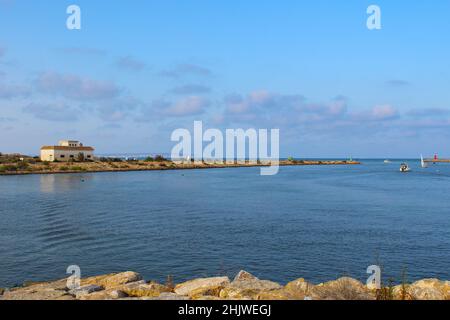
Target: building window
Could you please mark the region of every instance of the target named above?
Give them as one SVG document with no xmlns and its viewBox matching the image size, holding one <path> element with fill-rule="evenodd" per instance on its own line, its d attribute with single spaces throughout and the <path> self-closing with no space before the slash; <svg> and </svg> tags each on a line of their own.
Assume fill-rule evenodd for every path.
<svg viewBox="0 0 450 320">
<path fill-rule="evenodd" d="M 88 154 L 87 158 L 91 158 L 90 154 L 89 156 Z"/>
<path fill-rule="evenodd" d="M 60 155 L 60 158 L 65 158 L 65 155 Z"/>
<path fill-rule="evenodd" d="M 70 158 L 74 158 L 74 155 L 70 155 Z"/>
</svg>

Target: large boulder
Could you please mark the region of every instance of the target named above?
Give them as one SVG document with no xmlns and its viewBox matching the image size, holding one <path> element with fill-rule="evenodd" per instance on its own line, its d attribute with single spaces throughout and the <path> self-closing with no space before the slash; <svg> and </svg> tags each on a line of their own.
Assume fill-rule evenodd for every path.
<svg viewBox="0 0 450 320">
<path fill-rule="evenodd" d="M 142 280 L 141 275 L 135 272 L 127 271 L 122 273 L 97 276 L 86 278 L 81 280 L 81 286 L 88 285 L 95 285 L 100 286 L 106 289 L 110 289 L 118 287 L 118 286 Z"/>
<path fill-rule="evenodd" d="M 275 282 L 267 280 L 261 280 L 254 276 L 242 270 L 236 277 L 230 285 L 231 287 L 239 289 L 266 291 L 282 289 L 281 285 Z"/>
<path fill-rule="evenodd" d="M 163 292 L 157 297 L 153 298 L 153 300 L 189 300 L 191 299 L 187 296 L 177 295 L 176 293 L 168 292 Z"/>
<path fill-rule="evenodd" d="M 130 297 L 159 297 L 163 293 L 170 293 L 172 290 L 166 286 L 156 283 L 153 282 L 149 283 L 133 283 L 125 285 L 117 288 L 126 294 Z"/>
<path fill-rule="evenodd" d="M 154 298 L 159 296 L 164 293 L 170 293 L 171 289 L 163 285 L 156 283 L 147 283 L 143 280 L 121 285 L 116 287 L 97 292 L 94 292 L 80 297 L 80 300 L 109 300 L 113 299 L 134 298 Z"/>
<path fill-rule="evenodd" d="M 273 293 L 268 293 L 276 290 L 281 290 L 283 287 L 279 284 L 271 281 L 265 280 L 261 280 L 249 273 L 244 271 L 240 271 L 233 281 L 229 285 L 222 289 L 219 295 L 221 299 L 263 299 L 262 296 L 267 297 L 270 295 L 276 295 Z M 279 291 L 277 296 L 279 297 L 280 293 Z"/>
<path fill-rule="evenodd" d="M 71 295 L 70 295 L 66 286 L 66 279 L 50 282 L 45 282 L 34 284 L 24 287 L 14 288 L 4 292 L 3 296 L 1 296 L 1 300 L 74 300 L 75 298 Z"/>
<path fill-rule="evenodd" d="M 255 300 L 301 300 L 304 298 L 297 298 L 288 291 L 284 289 L 277 289 L 279 290 L 261 291 L 255 295 Z"/>
<path fill-rule="evenodd" d="M 365 285 L 355 279 L 344 277 L 337 280 L 332 281 L 317 285 L 312 288 L 310 297 L 314 300 L 375 300 L 375 295 Z"/>
<path fill-rule="evenodd" d="M 387 294 L 386 300 L 390 299 L 395 300 L 413 300 L 413 298 L 410 293 L 410 289 L 409 291 L 410 285 L 408 284 L 401 284 L 403 285 L 398 285 L 391 288 L 384 288 L 384 289 Z"/>
<path fill-rule="evenodd" d="M 241 270 L 235 277 L 233 281 L 233 282 L 245 280 L 257 280 L 259 279 L 247 271 Z"/>
<path fill-rule="evenodd" d="M 105 290 L 101 291 L 95 292 L 89 294 L 80 296 L 78 300 L 113 300 L 127 297 L 127 295 L 123 293 L 119 295 L 119 297 L 113 295 L 112 292 L 115 290 Z"/>
<path fill-rule="evenodd" d="M 109 290 L 105 290 L 91 293 L 86 295 L 82 295 L 79 299 L 80 300 L 114 300 L 126 298 L 129 296 L 124 292 L 120 290 L 112 289 L 107 289 Z"/>
<path fill-rule="evenodd" d="M 216 296 L 204 295 L 205 296 L 201 296 L 195 299 L 195 300 L 204 301 L 208 301 L 221 300 L 221 298 Z"/>
<path fill-rule="evenodd" d="M 222 288 L 228 285 L 230 281 L 228 277 L 213 277 L 209 278 L 201 278 L 185 282 L 177 285 L 174 290 L 176 294 L 184 296 L 199 295 L 199 292 L 203 290 L 206 292 L 211 289 L 212 290 L 216 290 L 215 288 L 219 287 Z"/>
<path fill-rule="evenodd" d="M 206 296 L 210 296 L 219 297 L 221 291 L 224 287 L 223 283 L 220 285 L 205 287 L 201 287 L 197 289 L 192 290 L 189 294 L 189 298 L 190 297 L 195 300 Z"/>
<path fill-rule="evenodd" d="M 84 285 L 86 286 L 82 286 L 76 289 L 70 290 L 69 293 L 70 294 L 74 296 L 78 299 L 79 299 L 84 296 L 90 294 L 94 292 L 102 291 L 103 289 L 103 287 L 95 285 Z"/>
<path fill-rule="evenodd" d="M 314 287 L 314 285 L 308 282 L 304 279 L 300 278 L 298 279 L 288 283 L 284 288 L 285 291 L 288 292 L 291 297 L 295 299 L 302 300 L 309 296 L 311 293 L 311 291 Z"/>
<path fill-rule="evenodd" d="M 408 292 L 414 300 L 443 300 L 450 299 L 450 286 L 448 281 L 440 281 L 437 279 L 425 279 L 413 283 L 412 285 L 408 287 Z"/>
<path fill-rule="evenodd" d="M 219 296 L 221 299 L 232 300 L 256 300 L 257 295 L 260 293 L 260 290 L 244 289 L 240 288 L 236 288 L 232 286 L 227 286 L 221 290 Z"/>
</svg>

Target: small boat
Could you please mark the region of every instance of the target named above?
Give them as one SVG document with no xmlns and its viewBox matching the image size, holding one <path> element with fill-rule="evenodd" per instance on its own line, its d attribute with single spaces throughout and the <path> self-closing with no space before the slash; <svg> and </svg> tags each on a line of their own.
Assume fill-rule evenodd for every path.
<svg viewBox="0 0 450 320">
<path fill-rule="evenodd" d="M 424 161 L 423 155 L 421 155 L 421 164 L 422 168 L 428 168 L 428 164 Z"/>
<path fill-rule="evenodd" d="M 389 160 L 384 160 L 384 163 L 387 164 L 391 163 L 391 161 Z"/>
<path fill-rule="evenodd" d="M 403 163 L 402 163 L 400 167 L 400 172 L 410 172 L 411 170 L 409 166 L 407 165 L 409 164 Z"/>
</svg>

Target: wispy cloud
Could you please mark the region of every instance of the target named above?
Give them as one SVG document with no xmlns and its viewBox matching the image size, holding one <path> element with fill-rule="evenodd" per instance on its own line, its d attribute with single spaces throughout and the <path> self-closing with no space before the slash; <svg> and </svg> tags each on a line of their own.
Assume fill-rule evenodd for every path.
<svg viewBox="0 0 450 320">
<path fill-rule="evenodd" d="M 245 96 L 234 94 L 226 96 L 224 100 L 225 104 L 225 118 L 231 118 L 232 121 L 265 121 L 263 122 L 277 121 L 281 123 L 293 122 L 323 121 L 332 118 L 336 118 L 341 116 L 347 112 L 347 100 L 343 97 L 338 97 L 327 103 L 313 103 L 308 101 L 304 96 L 299 94 L 289 95 L 271 93 L 267 91 L 262 90 L 252 92 Z"/>
<path fill-rule="evenodd" d="M 146 66 L 144 62 L 137 59 L 131 56 L 127 56 L 119 58 L 116 64 L 119 68 L 134 71 L 139 71 L 143 70 Z"/>
<path fill-rule="evenodd" d="M 29 87 L 21 85 L 15 85 L 1 84 L 0 82 L 0 99 L 26 98 L 30 96 L 32 92 L 32 91 Z"/>
<path fill-rule="evenodd" d="M 68 122 L 77 121 L 79 118 L 80 112 L 76 109 L 69 106 L 65 104 L 59 103 L 61 104 L 53 103 L 46 104 L 40 103 L 31 103 L 23 108 L 23 112 L 30 114 L 39 119 L 50 121 Z"/>
<path fill-rule="evenodd" d="M 411 83 L 407 81 L 403 80 L 395 79 L 390 80 L 386 81 L 386 84 L 390 86 L 397 87 L 405 87 L 411 85 Z"/>
<path fill-rule="evenodd" d="M 104 50 L 95 48 L 81 47 L 64 47 L 62 48 L 57 48 L 56 51 L 64 54 L 77 55 L 100 56 L 104 56 L 108 53 Z"/>
<path fill-rule="evenodd" d="M 13 122 L 18 120 L 16 118 L 6 117 L 0 117 L 0 122 Z"/>
<path fill-rule="evenodd" d="M 122 121 L 126 119 L 137 111 L 139 107 L 143 107 L 144 103 L 137 99 L 130 96 L 115 99 L 101 103 L 95 106 L 94 110 L 95 109 L 97 113 L 103 121 L 112 122 L 118 122 Z"/>
<path fill-rule="evenodd" d="M 211 104 L 210 100 L 199 96 L 190 96 L 174 101 L 163 99 L 158 99 L 154 100 L 149 104 L 142 104 L 139 110 L 141 114 L 136 115 L 135 120 L 138 122 L 159 121 L 184 117 L 196 116 L 204 113 Z"/>
<path fill-rule="evenodd" d="M 342 135 L 352 135 L 367 131 L 368 133 L 381 132 L 392 126 L 392 124 L 401 120 L 401 114 L 396 108 L 390 105 L 378 105 L 371 108 L 360 108 L 350 107 L 348 97 L 338 96 L 325 102 L 317 102 L 311 101 L 301 94 L 287 94 L 274 93 L 263 90 L 258 90 L 245 95 L 235 94 L 224 96 L 224 110 L 222 114 L 213 115 L 210 120 L 219 125 L 235 126 L 240 125 L 264 128 L 280 128 L 285 134 L 293 137 L 301 135 L 308 136 L 315 134 L 331 136 Z"/>
<path fill-rule="evenodd" d="M 178 95 L 187 95 L 202 94 L 206 94 L 211 92 L 211 88 L 206 86 L 193 84 L 189 84 L 189 85 L 178 86 L 170 90 L 170 93 Z"/>
<path fill-rule="evenodd" d="M 120 90 L 115 83 L 104 81 L 99 81 L 87 78 L 83 78 L 75 75 L 66 74 L 62 74 L 54 72 L 47 72 L 38 76 L 36 83 L 38 90 L 44 93 L 59 95 L 70 99 L 81 100 L 98 100 L 115 98 L 120 94 Z"/>
<path fill-rule="evenodd" d="M 407 111 L 407 115 L 412 117 L 419 118 L 441 117 L 449 116 L 450 114 L 450 109 L 438 108 L 426 108 L 422 109 L 413 109 L 408 112 Z"/>
<path fill-rule="evenodd" d="M 205 67 L 193 64 L 180 64 L 171 69 L 165 70 L 160 73 L 161 76 L 173 78 L 179 78 L 185 76 L 190 76 L 188 75 L 207 77 L 212 75 L 212 74 L 211 70 Z"/>
<path fill-rule="evenodd" d="M 200 114 L 204 112 L 206 107 L 210 106 L 210 101 L 202 97 L 192 96 L 187 98 L 179 100 L 173 105 L 168 108 L 164 111 L 165 114 L 171 116 L 187 116 Z"/>
<path fill-rule="evenodd" d="M 397 119 L 400 117 L 399 111 L 391 105 L 380 105 L 374 107 L 368 111 L 358 112 L 351 115 L 351 119 L 357 121 L 369 122 L 378 121 L 387 121 Z"/>
</svg>

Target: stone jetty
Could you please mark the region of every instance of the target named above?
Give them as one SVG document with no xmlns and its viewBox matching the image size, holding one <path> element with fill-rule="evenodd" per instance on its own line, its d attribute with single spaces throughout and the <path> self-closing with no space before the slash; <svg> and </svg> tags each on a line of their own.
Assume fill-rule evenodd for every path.
<svg viewBox="0 0 450 320">
<path fill-rule="evenodd" d="M 122 273 L 102 275 L 81 279 L 79 285 L 73 289 L 68 279 L 37 283 L 29 283 L 21 287 L 6 289 L 0 289 L 0 300 L 450 300 L 450 281 L 441 281 L 437 279 L 425 279 L 409 284 L 405 284 L 379 289 L 373 289 L 354 279 L 345 277 L 336 280 L 318 284 L 313 284 L 302 278 L 295 280 L 284 285 L 268 280 L 262 280 L 245 271 L 240 271 L 232 280 L 225 276 L 193 279 L 176 285 L 171 283 L 162 284 L 154 281 L 145 281 L 138 272 L 127 271 Z"/>
</svg>

